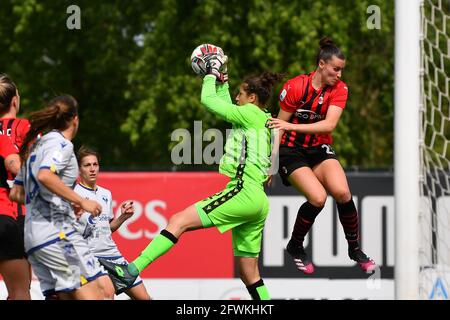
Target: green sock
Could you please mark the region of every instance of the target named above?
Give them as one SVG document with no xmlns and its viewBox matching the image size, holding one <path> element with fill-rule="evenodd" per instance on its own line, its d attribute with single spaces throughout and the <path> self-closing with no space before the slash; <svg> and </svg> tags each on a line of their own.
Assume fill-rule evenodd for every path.
<svg viewBox="0 0 450 320">
<path fill-rule="evenodd" d="M 141 253 L 138 258 L 137 258 L 128 265 L 128 271 L 133 275 L 137 275 L 141 272 L 151 263 L 159 257 L 169 251 L 178 240 L 175 236 L 166 230 L 162 230 L 160 234 L 155 237 L 150 243 Z"/>
<path fill-rule="evenodd" d="M 263 280 L 261 278 L 260 280 L 253 284 L 249 286 L 247 286 L 247 288 L 253 300 L 270 300 L 270 297 L 267 288 L 264 284 Z"/>
</svg>

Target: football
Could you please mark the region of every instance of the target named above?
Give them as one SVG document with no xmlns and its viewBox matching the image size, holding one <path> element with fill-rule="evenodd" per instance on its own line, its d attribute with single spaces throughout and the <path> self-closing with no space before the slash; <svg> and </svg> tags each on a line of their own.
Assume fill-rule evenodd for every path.
<svg viewBox="0 0 450 320">
<path fill-rule="evenodd" d="M 197 47 L 194 50 L 191 55 L 191 65 L 194 72 L 199 76 L 205 76 L 206 74 L 206 68 L 204 59 L 205 55 L 212 53 L 215 53 L 224 56 L 224 52 L 223 52 L 222 48 L 212 44 L 202 44 Z"/>
</svg>

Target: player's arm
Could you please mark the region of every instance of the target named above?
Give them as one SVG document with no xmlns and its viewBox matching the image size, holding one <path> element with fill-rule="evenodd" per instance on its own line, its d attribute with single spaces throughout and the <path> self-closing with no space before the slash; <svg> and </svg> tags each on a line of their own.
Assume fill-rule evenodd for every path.
<svg viewBox="0 0 450 320">
<path fill-rule="evenodd" d="M 120 228 L 120 226 L 134 214 L 135 210 L 133 205 L 133 201 L 123 203 L 121 207 L 121 215 L 117 218 L 110 220 L 110 226 L 111 232 L 115 232 L 116 230 Z M 111 211 L 109 212 L 112 212 L 112 208 L 111 206 Z"/>
<path fill-rule="evenodd" d="M 296 131 L 300 133 L 307 134 L 330 134 L 336 127 L 339 121 L 343 111 L 345 107 L 348 96 L 348 89 L 346 85 L 342 82 L 335 91 L 330 97 L 329 107 L 326 115 L 324 120 L 319 121 L 314 123 L 308 124 L 295 124 L 289 123 L 281 119 L 271 119 L 270 124 L 271 128 L 275 128 L 287 130 L 292 131 Z"/>
<path fill-rule="evenodd" d="M 16 176 L 20 169 L 21 163 L 20 156 L 17 154 L 11 154 L 7 156 L 4 161 L 5 167 L 13 176 Z"/>
<path fill-rule="evenodd" d="M 23 165 L 22 168 L 17 174 L 14 181 L 10 191 L 9 194 L 9 199 L 20 204 L 24 204 L 25 200 L 25 193 L 23 185 L 24 177 L 24 172 L 25 168 Z"/>
<path fill-rule="evenodd" d="M 229 92 L 229 85 L 227 81 L 226 83 L 218 85 L 217 88 L 217 96 L 227 103 L 232 104 L 232 100 L 231 96 Z"/>
<path fill-rule="evenodd" d="M 94 216 L 98 216 L 102 210 L 101 205 L 95 201 L 84 199 L 72 189 L 64 184 L 57 174 L 60 171 L 68 166 L 73 156 L 73 145 L 65 143 L 57 143 L 48 149 L 41 162 L 36 177 L 39 183 L 46 187 L 51 192 L 65 199 L 69 202 L 92 214 Z"/>
<path fill-rule="evenodd" d="M 271 160 L 272 166 L 270 170 L 270 171 L 272 175 L 276 173 L 276 169 L 275 169 L 277 162 L 280 143 L 285 130 L 281 129 L 274 129 L 273 132 L 274 133 L 274 137 L 271 155 Z M 293 113 L 280 109 L 277 118 L 287 122 L 291 117 Z"/>
<path fill-rule="evenodd" d="M 89 212 L 95 216 L 99 215 L 101 212 L 101 206 L 97 202 L 90 200 L 84 199 L 80 196 L 70 188 L 64 184 L 62 180 L 53 172 L 49 169 L 45 168 L 41 168 L 38 173 L 37 180 L 48 189 L 48 190 L 74 204 L 80 206 L 84 210 Z"/>
<path fill-rule="evenodd" d="M 229 102 L 226 102 L 219 97 L 216 91 L 216 77 L 213 75 L 208 75 L 204 77 L 203 82 L 201 97 L 201 103 L 209 110 L 218 115 L 222 118 L 229 122 L 242 125 L 247 126 L 249 122 L 249 117 L 245 114 L 247 114 L 247 108 L 241 106 L 239 107 Z"/>
<path fill-rule="evenodd" d="M 314 123 L 308 124 L 293 124 L 281 119 L 271 118 L 269 123 L 270 127 L 282 130 L 294 131 L 305 134 L 330 134 L 336 127 L 342 114 L 343 110 L 342 108 L 334 105 L 331 105 L 328 110 L 325 119 Z"/>
<path fill-rule="evenodd" d="M 25 200 L 25 194 L 23 185 L 17 184 L 15 183 L 10 191 L 9 195 L 9 199 L 14 202 L 16 202 L 19 204 L 24 204 Z"/>
</svg>

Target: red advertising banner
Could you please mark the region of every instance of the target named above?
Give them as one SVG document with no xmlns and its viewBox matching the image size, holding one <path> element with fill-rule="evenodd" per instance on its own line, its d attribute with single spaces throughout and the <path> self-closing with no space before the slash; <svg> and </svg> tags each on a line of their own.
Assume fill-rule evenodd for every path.
<svg viewBox="0 0 450 320">
<path fill-rule="evenodd" d="M 200 200 L 209 196 L 223 189 L 228 181 L 227 177 L 217 173 L 205 173 L 129 172 L 105 172 L 100 174 L 98 184 L 110 190 L 113 198 L 113 209 L 116 216 L 120 214 L 120 206 L 124 201 L 133 200 L 135 207 L 135 214 L 128 220 L 114 233 L 113 237 L 124 257 L 130 261 L 137 257 L 148 244 L 166 225 L 171 216 Z M 231 238 L 231 233 L 220 234 L 216 228 L 186 232 L 168 253 L 153 263 L 140 275 L 144 278 L 230 278 L 234 276 L 234 269 Z"/>
</svg>

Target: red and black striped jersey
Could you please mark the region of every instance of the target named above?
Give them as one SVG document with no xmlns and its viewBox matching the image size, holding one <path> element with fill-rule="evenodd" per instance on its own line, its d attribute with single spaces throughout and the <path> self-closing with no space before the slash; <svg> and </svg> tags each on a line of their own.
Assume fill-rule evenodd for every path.
<svg viewBox="0 0 450 320">
<path fill-rule="evenodd" d="M 19 118 L 0 118 L 0 135 L 4 135 L 8 136 L 15 145 L 20 148 L 30 127 L 30 123 L 27 119 Z"/>
<path fill-rule="evenodd" d="M 19 118 L 0 118 L 0 134 L 1 138 L 2 144 L 6 144 L 8 140 L 10 140 L 10 144 L 15 148 L 17 153 L 21 146 L 30 127 L 30 123 L 27 119 Z M 0 176 L 0 214 L 5 214 L 15 218 L 18 214 L 20 215 L 25 212 L 25 207 L 9 200 L 9 188 L 6 181 L 13 179 L 11 173 L 7 172 L 4 164 L 0 166 L 1 173 Z M 9 139 L 3 138 L 8 137 Z"/>
<path fill-rule="evenodd" d="M 0 214 L 7 215 L 15 218 L 17 209 L 17 205 L 11 201 L 10 201 L 8 197 L 9 193 L 9 189 L 7 181 L 13 179 L 13 178 L 10 172 L 8 172 L 5 166 L 5 160 L 9 155 L 19 153 L 17 148 L 8 137 L 4 135 L 0 135 Z"/>
<path fill-rule="evenodd" d="M 326 86 L 317 90 L 312 87 L 312 78 L 316 71 L 306 74 L 300 75 L 287 81 L 282 90 L 279 97 L 279 101 L 281 109 L 292 114 L 289 122 L 296 124 L 302 123 L 303 124 L 314 123 L 325 119 L 329 106 L 334 105 L 343 109 L 345 108 L 348 95 L 348 89 L 346 85 L 343 81 L 339 80 L 332 86 Z M 287 131 L 282 135 L 281 145 L 289 147 L 300 147 L 304 148 L 311 147 L 323 144 L 332 144 L 332 139 L 331 134 L 304 134 L 293 131 Z"/>
</svg>

